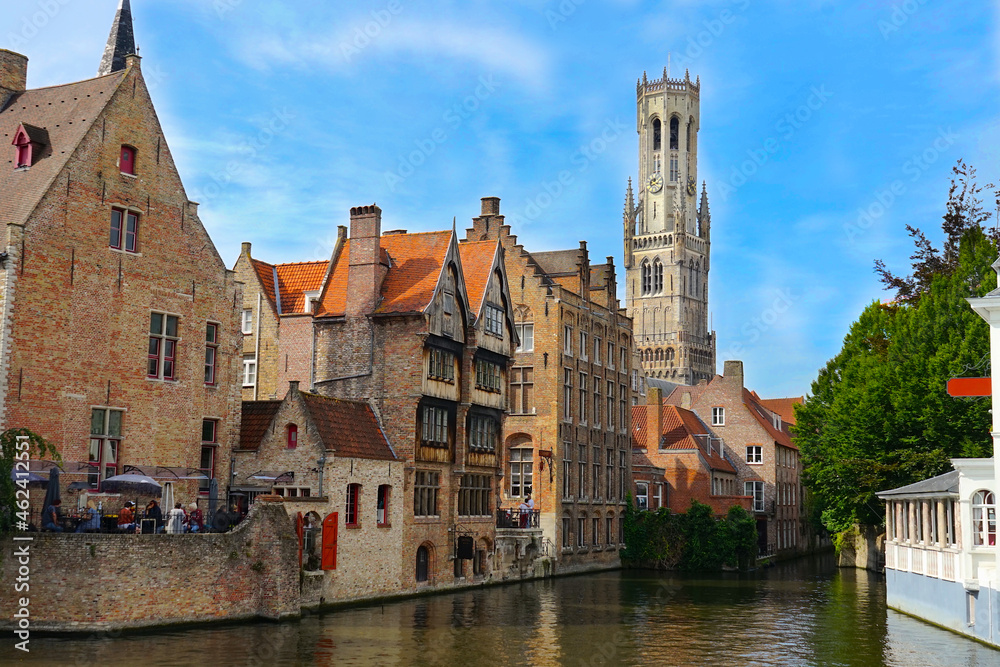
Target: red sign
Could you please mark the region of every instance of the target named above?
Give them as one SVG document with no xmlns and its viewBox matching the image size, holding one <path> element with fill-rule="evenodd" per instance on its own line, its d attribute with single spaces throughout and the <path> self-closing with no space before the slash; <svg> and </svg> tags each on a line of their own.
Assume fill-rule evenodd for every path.
<svg viewBox="0 0 1000 667">
<path fill-rule="evenodd" d="M 991 385 L 991 378 L 954 378 L 948 381 L 947 386 L 947 391 L 950 396 L 957 397 L 991 396 L 992 392 Z"/>
</svg>

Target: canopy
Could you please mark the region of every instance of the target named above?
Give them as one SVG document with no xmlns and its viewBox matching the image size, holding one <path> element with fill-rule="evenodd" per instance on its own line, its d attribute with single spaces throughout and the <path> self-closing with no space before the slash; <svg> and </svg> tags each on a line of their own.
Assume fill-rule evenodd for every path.
<svg viewBox="0 0 1000 667">
<path fill-rule="evenodd" d="M 162 486 L 150 477 L 133 473 L 118 475 L 106 479 L 101 482 L 101 490 L 107 492 L 132 492 L 144 495 L 148 495 L 156 497 L 160 497 L 162 493 Z"/>
</svg>

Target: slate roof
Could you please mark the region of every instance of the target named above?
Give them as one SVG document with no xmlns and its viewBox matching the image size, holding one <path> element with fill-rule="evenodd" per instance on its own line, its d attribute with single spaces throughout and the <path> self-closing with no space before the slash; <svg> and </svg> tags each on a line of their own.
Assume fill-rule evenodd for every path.
<svg viewBox="0 0 1000 667">
<path fill-rule="evenodd" d="M 239 449 L 257 450 L 263 437 L 277 413 L 282 401 L 271 400 L 273 401 L 242 401 L 242 411 Z"/>
<path fill-rule="evenodd" d="M 126 65 L 125 55 L 137 54 L 135 43 L 132 17 L 130 5 L 130 0 L 120 0 L 116 14 L 99 68 L 98 75 L 105 75 L 125 69 Z"/>
<path fill-rule="evenodd" d="M 345 400 L 326 397 L 306 392 L 300 392 L 326 449 L 333 450 L 338 457 L 347 457 L 393 461 L 397 458 L 385 436 L 371 407 L 366 402 Z"/>
<path fill-rule="evenodd" d="M 471 310 L 478 316 L 481 312 L 498 247 L 498 241 L 483 241 L 479 242 L 464 242 L 459 244 L 459 248 L 463 272 Z"/>
<path fill-rule="evenodd" d="M 0 224 L 16 223 L 24 224 L 110 100 L 126 74 L 122 70 L 111 75 L 68 84 L 30 90 L 14 95 L 0 115 L 0 150 L 7 150 L 7 161 L 0 160 L 0 190 L 3 194 L 3 204 L 0 208 Z M 47 146 L 33 155 L 33 165 L 28 170 L 16 170 L 14 162 L 16 158 L 15 150 L 11 145 L 18 128 L 23 123 L 45 131 L 48 135 Z"/>
<path fill-rule="evenodd" d="M 916 483 L 875 494 L 880 498 L 909 497 L 927 497 L 947 495 L 958 496 L 960 471 L 955 470 Z"/>
</svg>

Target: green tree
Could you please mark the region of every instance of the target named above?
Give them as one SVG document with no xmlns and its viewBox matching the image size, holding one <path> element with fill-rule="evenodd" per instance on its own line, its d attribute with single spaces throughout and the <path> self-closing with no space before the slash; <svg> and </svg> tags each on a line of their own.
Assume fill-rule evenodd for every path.
<svg viewBox="0 0 1000 667">
<path fill-rule="evenodd" d="M 8 429 L 0 435 L 0 537 L 4 537 L 12 533 L 16 524 L 18 511 L 27 510 L 26 493 L 27 485 L 25 481 L 15 481 L 13 473 L 17 463 L 24 462 L 25 466 L 30 458 L 49 458 L 61 464 L 61 458 L 53 445 L 37 434 L 25 428 Z"/>
</svg>

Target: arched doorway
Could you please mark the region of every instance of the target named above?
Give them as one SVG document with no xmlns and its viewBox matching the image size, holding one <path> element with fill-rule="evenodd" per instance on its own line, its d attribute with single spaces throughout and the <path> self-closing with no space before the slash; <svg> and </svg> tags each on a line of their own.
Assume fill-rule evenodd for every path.
<svg viewBox="0 0 1000 667">
<path fill-rule="evenodd" d="M 422 545 L 417 549 L 416 558 L 416 580 L 418 583 L 428 581 L 429 573 L 429 566 L 430 554 L 428 548 Z"/>
</svg>

